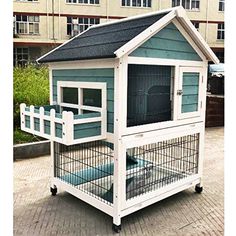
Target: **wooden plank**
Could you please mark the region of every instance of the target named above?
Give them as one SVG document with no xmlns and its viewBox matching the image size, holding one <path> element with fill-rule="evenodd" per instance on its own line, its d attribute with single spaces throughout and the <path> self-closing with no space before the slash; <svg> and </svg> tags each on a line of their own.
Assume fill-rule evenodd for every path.
<svg viewBox="0 0 236 236">
<path fill-rule="evenodd" d="M 112 68 L 104 68 L 100 69 L 100 68 L 98 69 L 72 69 L 66 70 L 53 70 L 52 73 L 53 77 L 58 76 L 69 76 L 67 75 L 78 77 L 114 77 L 114 69 Z"/>
<path fill-rule="evenodd" d="M 182 113 L 191 112 L 197 111 L 198 107 L 198 104 L 185 104 L 187 105 L 182 105 Z"/>
<path fill-rule="evenodd" d="M 198 95 L 198 86 L 194 86 L 188 85 L 187 86 L 183 86 L 183 95 Z"/>
<path fill-rule="evenodd" d="M 62 138 L 62 124 L 56 123 L 55 124 L 55 136 L 59 138 Z"/>
<path fill-rule="evenodd" d="M 74 129 L 74 139 L 78 139 L 82 138 L 91 137 L 99 135 L 101 135 L 101 126 L 97 127 L 94 127 L 81 130 L 78 130 Z"/>
<path fill-rule="evenodd" d="M 202 60 L 197 53 L 173 23 L 171 23 L 156 34 L 151 38 L 145 42 L 138 48 L 129 55 L 131 56 L 144 57 L 173 59 L 184 60 L 189 60 L 200 61 Z"/>
<path fill-rule="evenodd" d="M 88 129 L 94 128 L 101 127 L 101 122 L 94 122 L 90 123 L 86 123 L 82 124 L 74 125 L 74 131 L 82 131 Z"/>
<path fill-rule="evenodd" d="M 194 53 L 188 53 L 184 52 L 172 51 L 165 49 L 161 50 L 153 48 L 139 48 L 138 50 L 133 52 L 131 56 L 141 57 L 156 58 L 174 59 L 183 60 L 199 61 L 199 56 Z"/>
<path fill-rule="evenodd" d="M 172 51 L 187 52 L 195 53 L 190 45 L 185 41 L 179 41 L 175 39 L 167 39 L 156 37 L 150 38 L 147 42 L 142 45 L 142 47 L 147 48 L 153 48 L 161 50 L 165 49 L 166 50 Z"/>
<path fill-rule="evenodd" d="M 182 105 L 193 104 L 198 104 L 198 95 L 183 95 L 182 98 Z"/>
</svg>

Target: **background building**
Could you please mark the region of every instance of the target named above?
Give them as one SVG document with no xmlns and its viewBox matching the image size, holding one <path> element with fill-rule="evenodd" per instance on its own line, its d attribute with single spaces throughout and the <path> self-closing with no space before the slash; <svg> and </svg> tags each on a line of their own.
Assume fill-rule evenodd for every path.
<svg viewBox="0 0 236 236">
<path fill-rule="evenodd" d="M 222 62 L 224 62 L 224 0 L 14 0 L 13 11 L 14 59 L 14 64 L 24 64 L 28 62 L 33 61 L 56 46 L 61 44 L 75 35 L 83 31 L 92 25 L 122 18 L 129 16 L 141 14 L 172 7 L 182 5 L 187 11 L 188 16 L 215 53 Z"/>
</svg>

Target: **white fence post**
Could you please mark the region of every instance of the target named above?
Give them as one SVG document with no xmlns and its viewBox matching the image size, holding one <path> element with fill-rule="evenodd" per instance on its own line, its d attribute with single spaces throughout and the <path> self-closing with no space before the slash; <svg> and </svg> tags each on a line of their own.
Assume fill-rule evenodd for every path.
<svg viewBox="0 0 236 236">
<path fill-rule="evenodd" d="M 20 106 L 20 112 L 21 122 L 20 120 L 21 124 L 21 128 L 23 131 L 26 125 L 25 122 L 25 112 L 26 104 L 25 103 L 21 103 Z"/>
<path fill-rule="evenodd" d="M 32 105 L 30 105 L 30 129 L 32 133 L 36 133 L 34 131 L 34 106 Z"/>
<path fill-rule="evenodd" d="M 41 135 L 44 135 L 44 107 L 40 107 L 39 111 L 40 117 L 40 130 L 39 131 Z"/>
<path fill-rule="evenodd" d="M 51 109 L 50 112 L 50 131 L 51 139 L 54 140 L 55 136 L 55 109 Z"/>
<path fill-rule="evenodd" d="M 62 118 L 63 122 L 62 127 L 63 143 L 66 143 L 68 145 L 72 143 L 74 136 L 74 116 L 73 112 L 62 111 Z"/>
</svg>

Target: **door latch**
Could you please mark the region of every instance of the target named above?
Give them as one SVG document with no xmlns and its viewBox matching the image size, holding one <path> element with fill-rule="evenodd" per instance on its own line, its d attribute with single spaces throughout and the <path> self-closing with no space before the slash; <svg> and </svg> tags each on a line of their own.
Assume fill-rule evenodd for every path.
<svg viewBox="0 0 236 236">
<path fill-rule="evenodd" d="M 183 94 L 183 90 L 177 90 L 177 95 L 179 95 L 179 96 Z"/>
</svg>

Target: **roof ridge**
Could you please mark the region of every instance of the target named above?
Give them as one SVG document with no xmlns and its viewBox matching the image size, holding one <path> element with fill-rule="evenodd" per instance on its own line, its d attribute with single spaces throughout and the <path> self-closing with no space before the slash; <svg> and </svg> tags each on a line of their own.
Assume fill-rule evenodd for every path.
<svg viewBox="0 0 236 236">
<path fill-rule="evenodd" d="M 182 6 L 176 6 L 178 7 L 174 7 L 161 10 L 155 11 L 148 13 L 140 14 L 133 16 L 125 17 L 125 18 L 112 21 L 106 22 L 91 26 L 90 29 L 95 28 L 97 28 L 112 24 L 115 24 L 127 21 L 135 20 L 143 18 L 150 16 L 158 15 L 170 12 L 176 10 L 180 8 L 182 8 Z"/>
</svg>

